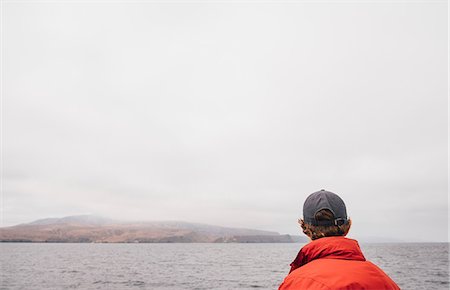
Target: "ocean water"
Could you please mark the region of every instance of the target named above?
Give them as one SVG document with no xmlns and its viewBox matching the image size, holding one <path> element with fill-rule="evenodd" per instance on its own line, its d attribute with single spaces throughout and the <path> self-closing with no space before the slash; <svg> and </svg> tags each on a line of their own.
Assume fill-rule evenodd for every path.
<svg viewBox="0 0 450 290">
<path fill-rule="evenodd" d="M 0 248 L 1 277 L 0 289 L 276 289 L 288 272 L 290 263 L 294 258 L 302 244 L 63 244 L 1 243 Z M 441 243 L 425 243 L 421 244 L 360 244 L 367 259 L 381 267 L 403 289 L 449 289 L 449 244 Z"/>
</svg>

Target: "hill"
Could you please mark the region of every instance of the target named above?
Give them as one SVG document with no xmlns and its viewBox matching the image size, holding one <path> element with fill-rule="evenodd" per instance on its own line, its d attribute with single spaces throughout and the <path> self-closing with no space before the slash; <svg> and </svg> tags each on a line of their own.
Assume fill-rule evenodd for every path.
<svg viewBox="0 0 450 290">
<path fill-rule="evenodd" d="M 188 243 L 196 242 L 211 243 L 230 243 L 234 242 L 253 243 L 262 243 L 267 242 L 276 243 L 281 242 L 286 243 L 299 242 L 299 236 L 281 235 L 276 232 L 257 230 L 253 229 L 233 228 L 202 224 L 174 221 L 140 222 L 127 222 L 89 215 L 81 216 L 71 216 L 60 218 L 49 218 L 9 227 L 0 228 L 0 242 L 34 242 L 89 243 Z M 307 240 L 300 240 L 301 243 Z"/>
</svg>

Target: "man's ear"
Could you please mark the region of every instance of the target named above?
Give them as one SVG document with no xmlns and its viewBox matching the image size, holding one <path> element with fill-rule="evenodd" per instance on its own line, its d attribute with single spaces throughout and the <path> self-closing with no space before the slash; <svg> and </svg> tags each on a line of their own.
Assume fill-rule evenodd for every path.
<svg viewBox="0 0 450 290">
<path fill-rule="evenodd" d="M 348 219 L 348 229 L 346 233 L 344 234 L 347 235 L 348 234 L 351 228 L 352 224 L 352 220 L 350 219 Z"/>
</svg>

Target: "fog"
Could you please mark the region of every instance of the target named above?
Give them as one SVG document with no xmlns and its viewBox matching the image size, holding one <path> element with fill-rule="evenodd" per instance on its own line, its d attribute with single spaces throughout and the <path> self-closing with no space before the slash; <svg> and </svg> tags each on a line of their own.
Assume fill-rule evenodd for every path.
<svg viewBox="0 0 450 290">
<path fill-rule="evenodd" d="M 92 214 L 128 220 L 179 220 L 227 226 L 275 230 L 281 233 L 300 234 L 298 223 L 304 199 L 311 193 L 323 188 L 339 194 L 344 200 L 353 223 L 350 234 L 353 238 L 412 241 L 448 241 L 448 155 L 448 72 L 447 1 L 415 2 L 252 2 L 195 1 L 143 2 L 3 1 L 2 30 L 2 157 L 3 161 L 2 226 L 8 226 L 41 218 L 83 214 Z"/>
</svg>

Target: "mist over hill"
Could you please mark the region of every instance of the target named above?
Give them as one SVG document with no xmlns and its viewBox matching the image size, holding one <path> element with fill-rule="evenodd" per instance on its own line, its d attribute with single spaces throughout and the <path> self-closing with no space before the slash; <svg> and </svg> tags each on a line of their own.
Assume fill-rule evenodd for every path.
<svg viewBox="0 0 450 290">
<path fill-rule="evenodd" d="M 176 242 L 185 243 L 199 242 L 210 243 L 229 243 L 236 242 L 249 243 L 280 242 L 284 243 L 301 242 L 306 242 L 306 238 L 288 235 L 282 235 L 277 232 L 252 229 L 223 227 L 219 226 L 179 221 L 137 221 L 133 222 L 122 221 L 90 215 L 82 215 L 57 218 L 49 218 L 37 220 L 32 222 L 9 227 L 0 228 L 0 242 L 56 242 L 97 243 L 172 243 Z"/>
</svg>

